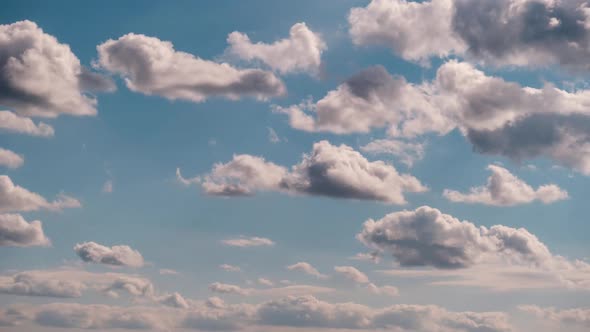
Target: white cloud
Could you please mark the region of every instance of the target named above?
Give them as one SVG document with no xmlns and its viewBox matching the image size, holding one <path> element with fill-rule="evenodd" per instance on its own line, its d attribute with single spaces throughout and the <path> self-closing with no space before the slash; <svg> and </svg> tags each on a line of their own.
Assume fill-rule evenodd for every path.
<svg viewBox="0 0 590 332">
<path fill-rule="evenodd" d="M 13 169 L 21 167 L 24 163 L 24 158 L 21 156 L 10 150 L 0 148 L 0 166 L 2 166 Z"/>
<path fill-rule="evenodd" d="M 200 177 L 189 178 L 185 178 L 182 176 L 180 168 L 177 168 L 176 171 L 176 178 L 179 183 L 185 186 L 189 186 L 192 184 L 199 184 L 201 181 Z"/>
<path fill-rule="evenodd" d="M 19 247 L 42 246 L 49 246 L 51 243 L 44 233 L 41 221 L 35 220 L 36 221 L 27 222 L 20 214 L 0 214 L 0 246 L 14 246 Z"/>
<path fill-rule="evenodd" d="M 170 269 L 159 269 L 159 274 L 162 275 L 179 275 L 180 273 L 178 271 Z"/>
<path fill-rule="evenodd" d="M 45 123 L 41 122 L 35 124 L 32 119 L 25 117 L 21 117 L 14 113 L 9 111 L 0 111 L 0 130 L 3 131 L 13 133 L 24 134 L 33 136 L 46 137 L 50 137 L 54 136 L 54 129 L 49 125 Z"/>
<path fill-rule="evenodd" d="M 289 172 L 286 168 L 267 161 L 260 157 L 248 155 L 234 155 L 233 160 L 224 164 L 216 164 L 211 172 L 205 176 L 202 186 L 206 193 L 213 195 L 232 196 L 251 195 L 256 191 L 276 191 L 290 193 L 316 195 L 332 197 L 365 200 L 374 200 L 394 204 L 406 204 L 404 193 L 409 192 L 423 192 L 428 189 L 416 178 L 408 174 L 400 174 L 393 166 L 381 161 L 372 162 L 368 160 L 358 152 L 345 145 L 335 146 L 326 141 L 321 141 L 314 144 L 312 153 L 303 155 L 303 160 L 298 164 L 293 166 Z"/>
<path fill-rule="evenodd" d="M 83 261 L 93 263 L 97 263 L 109 265 L 119 266 L 140 267 L 144 265 L 144 261 L 142 255 L 137 251 L 126 245 L 117 245 L 110 247 L 104 246 L 94 242 L 85 242 L 74 245 L 74 250 Z"/>
<path fill-rule="evenodd" d="M 274 284 L 271 280 L 264 278 L 258 278 L 257 280 L 258 284 L 262 285 L 263 286 L 273 287 L 274 285 Z"/>
<path fill-rule="evenodd" d="M 251 293 L 252 289 L 246 289 L 242 288 L 239 286 L 231 284 L 227 284 L 218 282 L 216 282 L 209 285 L 209 290 L 212 292 L 224 294 L 228 294 L 247 295 Z"/>
<path fill-rule="evenodd" d="M 367 284 L 367 289 L 372 293 L 379 295 L 384 295 L 392 297 L 398 296 L 399 295 L 399 291 L 397 287 L 387 285 L 383 286 L 378 286 L 372 283 Z"/>
<path fill-rule="evenodd" d="M 133 91 L 149 95 L 159 95 L 172 100 L 181 99 L 200 103 L 210 97 L 217 96 L 235 100 L 247 96 L 264 99 L 285 94 L 286 90 L 283 82 L 270 72 L 254 69 L 237 69 L 226 63 L 218 63 L 202 59 L 191 54 L 175 50 L 171 42 L 161 40 L 157 38 L 143 35 L 130 33 L 123 36 L 116 40 L 111 39 L 96 47 L 99 54 L 99 65 L 110 72 L 118 74 L 124 77 L 127 87 Z"/>
<path fill-rule="evenodd" d="M 477 203 L 500 206 L 510 206 L 529 203 L 537 200 L 547 204 L 568 198 L 568 193 L 564 190 L 553 184 L 549 184 L 543 185 L 535 189 L 511 173 L 505 168 L 495 165 L 490 165 L 486 168 L 493 174 L 489 177 L 485 186 L 471 188 L 469 192 L 464 194 L 454 190 L 445 189 L 443 193 L 444 197 L 454 202 Z"/>
<path fill-rule="evenodd" d="M 241 268 L 238 266 L 236 266 L 228 264 L 221 264 L 223 265 L 219 265 L 219 268 L 225 271 L 230 272 L 241 272 Z"/>
<path fill-rule="evenodd" d="M 412 167 L 416 161 L 423 160 L 425 153 L 425 143 L 410 142 L 394 139 L 376 139 L 359 148 L 364 152 L 375 154 L 389 154 L 398 157 L 400 161 L 408 167 Z"/>
<path fill-rule="evenodd" d="M 104 193 L 112 193 L 114 189 L 114 184 L 112 180 L 108 180 L 103 184 L 102 191 Z"/>
<path fill-rule="evenodd" d="M 366 284 L 370 283 L 370 281 L 366 274 L 351 266 L 335 266 L 334 269 L 336 272 L 342 275 L 346 278 L 360 284 Z"/>
<path fill-rule="evenodd" d="M 14 184 L 8 175 L 0 175 L 0 213 L 4 212 L 23 211 L 35 211 L 40 209 L 44 209 L 58 211 L 65 208 L 76 208 L 81 206 L 80 202 L 74 198 L 62 194 L 58 195 L 57 201 L 49 202 L 43 197 L 24 188 Z"/>
<path fill-rule="evenodd" d="M 248 237 L 242 236 L 242 237 L 230 239 L 223 240 L 222 243 L 227 246 L 246 248 L 247 247 L 270 246 L 274 246 L 275 244 L 273 241 L 267 238 L 259 237 Z"/>
<path fill-rule="evenodd" d="M 541 307 L 533 305 L 524 305 L 519 307 L 520 310 L 533 315 L 537 318 L 546 322 L 557 323 L 562 330 L 568 330 L 575 327 L 586 328 L 590 328 L 590 308 L 557 309 L 552 307 Z"/>
<path fill-rule="evenodd" d="M 312 276 L 322 279 L 328 278 L 328 276 L 321 273 L 314 267 L 310 264 L 306 262 L 300 262 L 293 264 L 286 267 L 288 270 L 295 271 L 299 271 Z"/>
<path fill-rule="evenodd" d="M 228 35 L 227 41 L 229 45 L 228 52 L 231 54 L 248 61 L 257 60 L 282 73 L 305 72 L 318 75 L 321 63 L 321 55 L 328 48 L 320 36 L 309 29 L 305 23 L 297 23 L 290 28 L 289 38 L 280 40 L 270 44 L 260 43 L 252 43 L 246 34 L 235 31 Z"/>
<path fill-rule="evenodd" d="M 274 129 L 270 127 L 268 127 L 268 141 L 274 144 L 282 142 L 280 138 Z"/>
<path fill-rule="evenodd" d="M 80 116 L 91 116 L 96 114 L 96 99 L 84 93 L 84 91 L 110 91 L 114 90 L 114 84 L 108 79 L 89 71 L 80 65 L 80 61 L 71 51 L 69 46 L 61 43 L 54 37 L 47 34 L 32 21 L 20 21 L 15 23 L 0 26 L 0 104 L 10 109 L 21 116 L 56 117 L 62 114 Z M 37 127 L 33 124 L 12 118 L 15 122 L 11 122 L 10 127 L 19 131 L 48 137 L 52 131 L 49 126 L 41 124 Z"/>
</svg>

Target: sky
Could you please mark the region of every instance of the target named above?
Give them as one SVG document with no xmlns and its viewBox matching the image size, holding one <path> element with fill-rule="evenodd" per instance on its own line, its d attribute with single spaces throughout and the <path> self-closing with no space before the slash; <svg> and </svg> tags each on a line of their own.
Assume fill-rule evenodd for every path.
<svg viewBox="0 0 590 332">
<path fill-rule="evenodd" d="M 590 326 L 590 253 L 587 198 L 590 194 L 590 62 L 590 3 L 586 0 L 475 0 L 207 1 L 57 1 L 5 0 L 0 11 L 0 332 L 80 331 L 331 331 L 516 332 L 587 331 Z"/>
</svg>

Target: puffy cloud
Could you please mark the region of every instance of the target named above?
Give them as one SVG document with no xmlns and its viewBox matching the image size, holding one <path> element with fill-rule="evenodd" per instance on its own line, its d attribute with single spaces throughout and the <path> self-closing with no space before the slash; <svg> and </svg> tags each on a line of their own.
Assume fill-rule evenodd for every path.
<svg viewBox="0 0 590 332">
<path fill-rule="evenodd" d="M 250 289 L 245 289 L 240 287 L 240 286 L 216 282 L 209 285 L 209 290 L 213 292 L 225 294 L 229 294 L 246 295 L 250 294 L 252 290 Z"/>
<path fill-rule="evenodd" d="M 187 309 L 189 306 L 188 302 L 183 298 L 181 294 L 174 292 L 174 293 L 163 296 L 158 299 L 158 302 L 165 305 L 170 307 Z"/>
<path fill-rule="evenodd" d="M 124 77 L 128 88 L 134 91 L 149 95 L 159 95 L 172 100 L 180 99 L 196 102 L 201 102 L 210 97 L 217 96 L 233 99 L 238 99 L 243 96 L 248 96 L 260 99 L 282 95 L 286 92 L 283 82 L 270 72 L 254 69 L 237 69 L 226 63 L 218 63 L 199 58 L 191 54 L 175 50 L 171 42 L 165 41 L 139 34 L 130 33 L 115 40 L 109 40 L 97 47 L 99 58 L 99 65 L 110 72 L 118 74 Z"/>
<path fill-rule="evenodd" d="M 440 268 L 465 268 L 487 260 L 502 259 L 523 264 L 542 266 L 552 262 L 553 257 L 548 248 L 533 235 L 523 228 L 517 229 L 501 225 L 497 225 L 487 228 L 482 226 L 478 227 L 469 221 L 461 221 L 451 215 L 445 214 L 434 208 L 424 206 L 412 211 L 404 211 L 392 213 L 377 221 L 370 219 L 364 223 L 362 232 L 357 235 L 358 239 L 367 246 L 373 249 L 390 253 L 403 266 L 432 266 Z"/>
<path fill-rule="evenodd" d="M 383 45 L 392 49 L 403 58 L 412 61 L 417 61 L 427 64 L 430 56 L 445 57 L 452 55 L 457 55 L 483 63 L 499 66 L 535 66 L 562 65 L 571 69 L 589 70 L 589 66 L 585 60 L 589 56 L 590 34 L 590 16 L 586 0 L 559 1 L 547 0 L 504 0 L 482 3 L 476 0 L 433 0 L 420 2 L 401 0 L 373 0 L 366 8 L 353 8 L 349 14 L 350 34 L 356 45 Z M 432 22 L 426 26 L 422 22 Z"/>
<path fill-rule="evenodd" d="M 231 54 L 248 61 L 257 60 L 282 73 L 303 72 L 308 72 L 314 74 L 318 74 L 321 63 L 321 54 L 328 48 L 320 36 L 309 29 L 305 23 L 297 23 L 290 28 L 289 38 L 280 40 L 270 44 L 260 43 L 252 43 L 246 34 L 235 31 L 228 35 L 227 41 L 229 45 L 228 51 Z"/>
<path fill-rule="evenodd" d="M 38 194 L 30 191 L 13 183 L 9 176 L 4 175 L 0 175 L 0 213 L 4 212 L 23 211 L 35 211 L 41 209 L 45 209 L 58 211 L 64 208 L 75 208 L 81 206 L 80 202 L 74 198 L 61 194 L 59 195 L 57 200 L 50 202 Z"/>
<path fill-rule="evenodd" d="M 532 305 L 523 305 L 518 308 L 523 311 L 531 314 L 539 318 L 550 322 L 557 323 L 566 327 L 570 327 L 590 328 L 590 308 L 580 308 L 564 309 L 560 310 L 552 307 L 545 308 Z"/>
<path fill-rule="evenodd" d="M 242 236 L 242 237 L 230 239 L 223 240 L 222 243 L 227 246 L 246 248 L 247 247 L 270 246 L 274 246 L 275 244 L 273 241 L 267 238 L 259 237 L 246 237 Z"/>
<path fill-rule="evenodd" d="M 124 245 L 117 245 L 110 247 L 104 246 L 94 242 L 85 242 L 74 245 L 74 250 L 79 257 L 85 262 L 105 264 L 108 265 L 121 266 L 140 267 L 144 265 L 144 261 L 140 252 L 131 248 L 131 247 Z"/>
<path fill-rule="evenodd" d="M 383 286 L 378 286 L 372 283 L 367 284 L 367 289 L 372 293 L 379 295 L 385 295 L 389 296 L 394 297 L 399 295 L 399 291 L 397 287 L 387 285 Z"/>
<path fill-rule="evenodd" d="M 399 158 L 400 162 L 411 168 L 415 162 L 424 158 L 425 152 L 425 144 L 416 142 L 408 142 L 396 139 L 376 139 L 359 148 L 364 152 L 376 154 L 389 154 Z"/>
<path fill-rule="evenodd" d="M 78 280 L 54 278 L 48 277 L 46 274 L 35 271 L 23 272 L 7 277 L 0 277 L 0 293 L 27 296 L 37 296 L 50 297 L 71 298 L 80 297 L 83 291 L 87 289 L 86 284 Z"/>
<path fill-rule="evenodd" d="M 296 105 L 284 108 L 275 105 L 275 111 L 289 114 L 292 127 L 310 131 L 325 131 L 342 134 L 368 132 L 372 129 L 386 127 L 389 137 L 410 139 L 429 133 L 443 135 L 458 128 L 479 153 L 505 156 L 519 162 L 529 159 L 544 157 L 585 174 L 590 174 L 590 90 L 565 91 L 547 83 L 541 88 L 526 87 L 500 78 L 487 75 L 470 64 L 450 60 L 440 67 L 432 81 L 414 85 L 393 77 L 382 68 L 376 67 L 363 71 L 329 93 L 315 104 L 307 102 L 300 106 Z"/>
<path fill-rule="evenodd" d="M 25 117 L 21 117 L 14 113 L 9 111 L 0 111 L 0 130 L 12 133 L 24 134 L 33 136 L 46 137 L 52 137 L 54 134 L 54 129 L 49 125 L 40 121 L 38 124 L 34 123 L 32 119 Z"/>
<path fill-rule="evenodd" d="M 398 173 L 394 167 L 381 161 L 370 162 L 358 152 L 345 145 L 335 146 L 326 141 L 321 141 L 314 144 L 312 153 L 303 155 L 303 160 L 289 171 L 284 167 L 268 162 L 262 158 L 249 155 L 235 155 L 232 161 L 224 164 L 216 164 L 210 174 L 206 175 L 202 186 L 206 193 L 214 195 L 232 196 L 249 195 L 256 191 L 277 191 L 282 192 L 364 200 L 375 200 L 393 204 L 406 204 L 404 192 L 423 192 L 428 189 L 417 179 L 411 175 Z"/>
<path fill-rule="evenodd" d="M 357 283 L 366 284 L 370 283 L 370 281 L 366 274 L 365 274 L 354 267 L 350 266 L 335 266 L 334 269 L 336 272 L 344 276 L 344 277 Z"/>
<path fill-rule="evenodd" d="M 12 169 L 21 167 L 24 163 L 24 158 L 21 156 L 10 150 L 0 148 L 0 166 L 3 166 L 8 168 L 12 168 Z"/>
<path fill-rule="evenodd" d="M 238 266 L 231 265 L 229 264 L 223 264 L 219 266 L 219 268 L 225 271 L 230 272 L 241 272 L 241 268 Z"/>
<path fill-rule="evenodd" d="M 328 276 L 321 273 L 314 267 L 310 264 L 306 262 L 299 262 L 285 267 L 289 270 L 293 271 L 297 271 L 323 279 L 327 278 Z"/>
<path fill-rule="evenodd" d="M 489 177 L 485 186 L 475 187 L 470 189 L 469 193 L 464 194 L 457 191 L 445 189 L 443 195 L 449 200 L 454 202 L 477 203 L 500 206 L 509 206 L 528 203 L 537 200 L 547 204 L 568 198 L 568 193 L 554 184 L 543 185 L 535 190 L 530 186 L 504 168 L 496 165 L 490 165 L 486 168 L 493 174 Z"/>
<path fill-rule="evenodd" d="M 154 298 L 155 292 L 154 287 L 150 280 L 136 276 L 120 275 L 113 280 L 109 282 L 108 286 L 105 287 L 101 290 L 108 295 L 115 298 L 119 297 L 120 291 L 130 295 L 135 297 L 139 297 Z"/>
<path fill-rule="evenodd" d="M 42 246 L 49 246 L 51 243 L 44 233 L 41 221 L 35 220 L 36 221 L 27 222 L 20 214 L 0 214 L 0 246 L 14 246 L 19 247 Z"/>
<path fill-rule="evenodd" d="M 274 286 L 274 284 L 271 280 L 264 278 L 258 278 L 257 280 L 258 284 L 263 285 L 261 286 L 266 286 L 270 287 Z"/>
<path fill-rule="evenodd" d="M 47 34 L 32 21 L 20 21 L 15 23 L 0 26 L 0 104 L 9 108 L 21 116 L 56 117 L 62 114 L 81 116 L 91 116 L 96 114 L 96 99 L 84 93 L 84 91 L 99 90 L 114 90 L 114 85 L 110 80 L 88 70 L 81 66 L 79 60 L 71 51 L 68 45 L 62 44 L 54 37 Z M 21 120 L 16 120 L 20 131 L 48 136 L 52 131 L 49 126 L 42 124 L 37 127 Z"/>
</svg>

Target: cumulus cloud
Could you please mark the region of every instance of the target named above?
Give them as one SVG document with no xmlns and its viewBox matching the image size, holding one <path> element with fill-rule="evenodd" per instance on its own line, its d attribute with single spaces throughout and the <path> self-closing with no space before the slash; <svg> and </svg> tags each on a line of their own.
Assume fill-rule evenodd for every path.
<svg viewBox="0 0 590 332">
<path fill-rule="evenodd" d="M 219 268 L 225 271 L 230 272 L 241 272 L 241 268 L 238 266 L 236 266 L 228 264 L 221 264 L 223 265 L 219 265 Z"/>
<path fill-rule="evenodd" d="M 0 214 L 0 246 L 30 247 L 31 246 L 49 246 L 51 243 L 44 233 L 41 221 L 35 220 L 36 221 L 27 222 L 20 214 Z"/>
<path fill-rule="evenodd" d="M 81 259 L 86 262 L 110 265 L 119 266 L 140 267 L 144 265 L 144 261 L 140 252 L 126 245 L 117 245 L 110 247 L 104 246 L 94 242 L 85 242 L 74 245 L 74 250 Z"/>
<path fill-rule="evenodd" d="M 383 286 L 378 286 L 372 283 L 367 284 L 367 288 L 371 293 L 379 295 L 385 295 L 389 296 L 394 297 L 399 295 L 399 291 L 397 287 L 387 285 Z"/>
<path fill-rule="evenodd" d="M 590 90 L 565 91 L 547 83 L 541 88 L 526 87 L 497 77 L 489 76 L 467 63 L 449 61 L 438 68 L 435 79 L 417 85 L 408 83 L 387 73 L 382 67 L 373 67 L 359 73 L 315 103 L 307 102 L 287 107 L 274 106 L 274 112 L 289 114 L 291 127 L 309 131 L 325 131 L 340 134 L 365 133 L 371 130 L 385 127 L 389 136 L 395 139 L 414 139 L 418 136 L 430 133 L 444 135 L 455 129 L 460 130 L 477 152 L 484 154 L 501 155 L 518 162 L 541 157 L 548 158 L 559 164 L 576 170 L 584 174 L 590 174 L 590 107 Z M 393 151 L 401 150 L 396 145 Z"/>
<path fill-rule="evenodd" d="M 263 285 L 271 288 L 245 288 L 237 285 L 215 282 L 209 285 L 209 290 L 212 292 L 222 294 L 230 294 L 244 296 L 255 296 L 278 297 L 313 294 L 321 294 L 334 292 L 333 288 L 305 285 L 292 285 L 280 287 L 273 287 L 269 284 L 269 280 L 263 279 L 258 282 Z"/>
<path fill-rule="evenodd" d="M 409 192 L 423 192 L 428 189 L 416 178 L 408 174 L 400 174 L 393 166 L 381 161 L 372 162 L 350 147 L 345 145 L 335 146 L 326 141 L 321 141 L 314 144 L 312 153 L 303 155 L 303 159 L 300 163 L 293 166 L 290 171 L 286 168 L 267 161 L 263 158 L 249 155 L 234 155 L 233 160 L 224 164 L 216 164 L 210 173 L 205 176 L 202 185 L 205 192 L 212 195 L 232 196 L 251 195 L 256 191 L 276 191 L 288 193 L 316 195 L 340 198 L 380 201 L 393 204 L 406 204 L 404 193 Z"/>
<path fill-rule="evenodd" d="M 470 189 L 469 193 L 463 193 L 453 190 L 446 189 L 443 193 L 444 197 L 454 202 L 477 203 L 500 206 L 510 206 L 529 203 L 537 200 L 547 204 L 568 198 L 568 193 L 564 190 L 553 184 L 547 184 L 534 189 L 529 185 L 511 173 L 505 168 L 495 165 L 490 165 L 486 168 L 493 174 L 489 177 L 485 186 L 475 187 Z"/>
<path fill-rule="evenodd" d="M 271 44 L 267 44 L 260 42 L 256 43 L 252 43 L 246 34 L 235 31 L 228 35 L 227 41 L 229 45 L 228 52 L 242 59 L 249 61 L 257 60 L 265 64 L 273 69 L 282 73 L 305 72 L 318 74 L 321 63 L 321 55 L 328 48 L 320 35 L 309 29 L 305 23 L 297 23 L 291 27 L 289 34 L 289 38 L 279 40 Z"/>
<path fill-rule="evenodd" d="M 335 266 L 334 269 L 335 271 L 343 276 L 348 279 L 361 284 L 366 284 L 370 283 L 370 281 L 366 274 L 351 266 Z"/>
<path fill-rule="evenodd" d="M 271 280 L 264 278 L 258 278 L 257 280 L 258 284 L 263 285 L 261 286 L 266 286 L 270 287 L 274 286 L 274 284 Z"/>
<path fill-rule="evenodd" d="M 231 284 L 227 284 L 218 282 L 216 282 L 209 285 L 209 290 L 216 293 L 227 294 L 247 295 L 251 293 L 251 289 L 245 289 L 239 286 Z"/>
<path fill-rule="evenodd" d="M 153 37 L 131 33 L 123 36 L 116 40 L 110 39 L 97 47 L 100 67 L 124 77 L 127 87 L 133 91 L 149 95 L 159 95 L 171 100 L 181 99 L 199 103 L 210 97 L 217 96 L 235 100 L 245 96 L 254 97 L 260 99 L 283 95 L 286 90 L 283 82 L 270 72 L 256 69 L 237 69 L 226 63 L 218 63 L 202 59 L 191 54 L 175 50 L 172 43 Z"/>
<path fill-rule="evenodd" d="M 538 318 L 552 323 L 556 323 L 564 327 L 571 327 L 590 328 L 590 308 L 557 309 L 552 307 L 541 307 L 533 305 L 518 306 L 521 311 L 534 315 Z"/>
<path fill-rule="evenodd" d="M 114 89 L 114 84 L 108 79 L 81 66 L 79 59 L 72 53 L 69 46 L 61 43 L 54 37 L 47 34 L 32 21 L 20 21 L 15 23 L 0 26 L 0 104 L 10 109 L 21 116 L 56 117 L 62 114 L 80 116 L 91 116 L 96 114 L 96 99 L 84 91 L 108 91 Z M 12 119 L 10 126 L 15 130 L 48 137 L 52 131 L 51 127 L 40 123 L 38 127 L 26 120 Z"/>
<path fill-rule="evenodd" d="M 396 139 L 376 139 L 359 148 L 364 152 L 375 154 L 381 154 L 392 155 L 399 158 L 400 162 L 411 168 L 416 161 L 423 159 L 425 154 L 425 143 L 412 142 L 408 142 Z"/>
<path fill-rule="evenodd" d="M 54 129 L 49 125 L 40 121 L 38 124 L 34 123 L 32 119 L 26 117 L 22 117 L 12 112 L 8 111 L 0 111 L 0 131 L 6 131 L 4 132 L 23 134 L 34 136 L 43 137 L 52 137 L 54 134 Z"/>
<path fill-rule="evenodd" d="M 275 244 L 273 241 L 267 238 L 259 237 L 248 237 L 242 236 L 242 237 L 230 239 L 223 240 L 222 243 L 227 246 L 246 248 L 247 247 L 270 246 L 274 246 Z"/>
<path fill-rule="evenodd" d="M 56 200 L 52 202 L 49 202 L 39 194 L 30 191 L 13 183 L 9 176 L 4 175 L 0 175 L 0 213 L 4 212 L 25 211 L 35 211 L 41 209 L 57 211 L 67 208 L 76 208 L 81 206 L 80 202 L 74 198 L 66 195 L 60 194 Z"/>
<path fill-rule="evenodd" d="M 288 270 L 293 271 L 297 271 L 302 272 L 309 275 L 314 276 L 318 278 L 324 279 L 328 277 L 328 276 L 321 273 L 314 267 L 310 264 L 306 262 L 299 262 L 294 264 L 293 264 L 286 267 Z"/>
<path fill-rule="evenodd" d="M 441 57 L 456 55 L 482 63 L 498 66 L 514 66 L 539 67 L 553 65 L 562 65 L 570 69 L 588 70 L 589 66 L 585 60 L 589 55 L 590 33 L 590 18 L 585 0 L 560 1 L 544 0 L 504 0 L 482 3 L 476 0 L 431 0 L 422 2 L 401 0 L 374 0 L 364 8 L 353 8 L 349 14 L 350 34 L 356 45 L 382 45 L 390 48 L 404 59 L 428 64 L 428 59 L 434 56 Z M 430 22 L 427 26 L 422 22 Z"/>
<path fill-rule="evenodd" d="M 21 167 L 24 163 L 24 158 L 21 156 L 10 150 L 0 148 L 0 166 L 2 166 L 13 169 Z"/>
</svg>

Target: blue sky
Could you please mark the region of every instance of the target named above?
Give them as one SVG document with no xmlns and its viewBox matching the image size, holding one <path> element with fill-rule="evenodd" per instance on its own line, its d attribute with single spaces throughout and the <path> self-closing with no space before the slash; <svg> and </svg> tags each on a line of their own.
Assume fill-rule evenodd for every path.
<svg viewBox="0 0 590 332">
<path fill-rule="evenodd" d="M 586 199 L 590 186 L 590 106 L 584 48 L 590 44 L 590 31 L 582 0 L 574 0 L 577 6 L 542 0 L 498 0 L 496 10 L 506 16 L 506 25 L 494 25 L 477 1 L 434 0 L 414 3 L 399 0 L 263 2 L 142 1 L 86 3 L 75 2 L 5 1 L 0 16 L 0 87 L 19 87 L 0 93 L 0 111 L 53 127 L 51 138 L 26 134 L 0 115 L 0 145 L 25 159 L 16 167 L 0 157 L 0 172 L 29 193 L 0 190 L 0 256 L 0 331 L 35 331 L 136 328 L 171 331 L 223 329 L 255 331 L 328 330 L 472 331 L 585 330 L 590 319 L 588 296 L 590 272 Z M 84 75 L 58 72 L 58 52 L 73 55 L 65 67 L 92 72 L 102 88 L 83 90 Z M 82 96 L 96 101 L 96 115 L 71 116 L 65 111 L 70 99 Z M 37 52 L 40 44 L 24 42 L 13 32 L 18 26 L 32 40 L 44 40 L 56 53 L 42 52 L 38 63 L 24 56 L 27 49 Z M 343 302 L 361 305 L 348 310 L 361 318 L 349 324 L 337 322 Z M 367 149 L 370 142 L 386 142 L 397 147 L 410 146 L 395 153 Z M 304 128 L 291 121 L 295 108 L 313 124 Z M 228 35 L 237 30 L 251 41 L 240 45 L 228 42 Z M 401 309 L 404 304 L 421 314 L 406 325 Z M 47 77 L 46 86 L 18 85 L 36 75 Z M 143 291 L 114 286 L 123 279 L 144 285 Z M 351 259 L 355 254 L 377 252 L 381 261 Z M 27 65 L 25 70 L 11 75 L 11 57 Z M 481 329 L 448 322 L 465 316 Z M 200 87 L 219 84 L 226 72 L 233 85 L 212 88 Z M 305 261 L 320 272 L 320 276 L 293 264 Z M 526 21 L 534 9 L 548 22 Z M 165 42 L 173 44 L 173 58 L 156 58 L 167 51 Z M 30 232 L 34 220 L 42 221 L 42 234 Z M 315 318 L 301 318 L 297 311 L 322 312 Z M 38 113 L 30 113 L 37 99 L 47 99 Z M 298 23 L 304 23 L 301 36 L 288 36 Z M 363 223 L 373 218 L 386 236 Z M 336 268 L 352 267 L 369 281 Z M 418 154 L 411 166 L 403 162 L 406 153 Z M 249 86 L 246 73 L 255 73 L 260 80 Z M 66 194 L 75 204 L 53 202 Z M 66 293 L 57 284 L 69 289 L 80 287 L 80 294 Z M 223 240 L 249 240 L 237 247 Z M 281 54 L 277 42 L 293 48 Z M 7 219 L 22 216 L 18 228 Z M 219 69 L 222 62 L 239 74 Z M 404 131 L 407 125 L 418 129 L 414 135 Z M 183 98 L 182 83 L 193 97 Z M 81 86 L 64 87 L 70 78 Z M 263 245 L 254 245 L 255 238 L 267 239 Z M 26 100 L 14 91 L 37 97 Z M 241 271 L 225 271 L 222 263 Z M 474 29 L 461 31 L 466 21 Z M 32 192 L 47 200 L 41 204 Z M 507 7 L 520 3 L 512 13 Z"/>
</svg>

